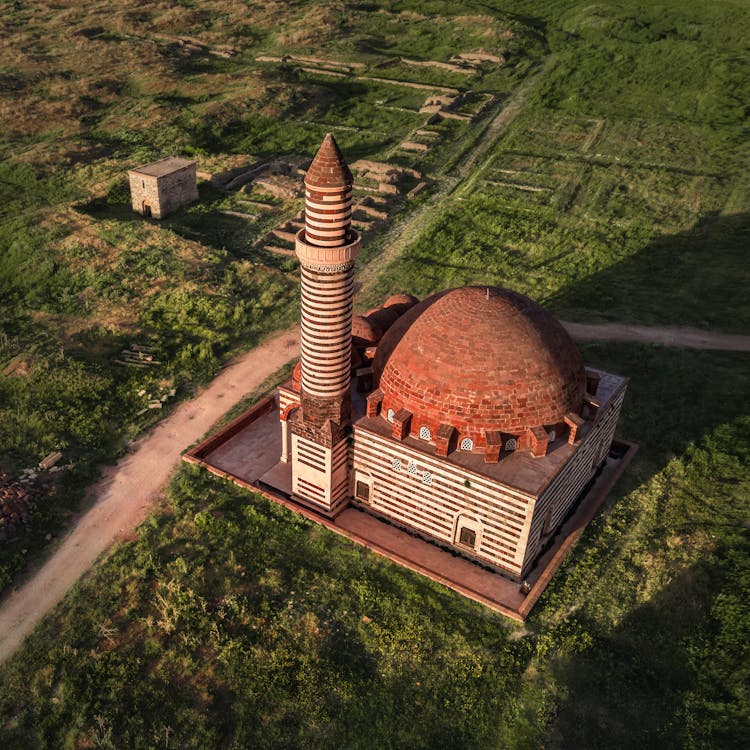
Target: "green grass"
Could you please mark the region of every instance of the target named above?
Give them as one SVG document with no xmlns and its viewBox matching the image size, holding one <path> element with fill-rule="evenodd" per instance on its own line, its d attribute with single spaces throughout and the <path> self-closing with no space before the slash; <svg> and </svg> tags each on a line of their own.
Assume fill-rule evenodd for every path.
<svg viewBox="0 0 750 750">
<path fill-rule="evenodd" d="M 739 333 L 747 332 L 750 312 L 745 293 L 749 280 L 745 253 L 748 233 L 748 215 L 707 218 L 689 230 L 664 237 L 633 221 L 620 226 L 602 218 L 577 219 L 514 196 L 497 196 L 486 191 L 459 202 L 448 202 L 432 225 L 386 269 L 368 300 L 373 304 L 387 297 L 390 289 L 399 288 L 422 297 L 441 289 L 468 284 L 507 285 L 546 304 L 555 313 L 568 319 L 587 321 L 612 321 L 658 325 L 687 325 Z"/>
<path fill-rule="evenodd" d="M 546 33 L 554 57 L 551 69 L 539 82 L 524 110 L 493 147 L 479 178 L 459 188 L 452 200 L 443 201 L 432 222 L 386 270 L 368 302 L 377 303 L 395 287 L 423 296 L 452 285 L 501 283 L 546 303 L 554 312 L 578 320 L 697 326 L 740 333 L 747 330 L 750 314 L 744 291 L 750 281 L 745 255 L 748 227 L 746 116 L 740 103 L 748 98 L 743 29 L 750 33 L 750 21 L 729 2 L 696 8 L 669 3 L 651 9 L 633 2 L 614 6 L 552 4 L 548 9 Z M 732 31 L 722 34 L 731 17 Z"/>
<path fill-rule="evenodd" d="M 90 742 L 108 732 L 112 746 L 148 747 L 165 739 L 179 747 L 466 747 L 480 743 L 494 747 L 739 747 L 745 731 L 746 671 L 735 669 L 745 651 L 748 534 L 740 525 L 749 512 L 744 464 L 750 451 L 750 422 L 736 417 L 728 395 L 747 395 L 747 356 L 670 350 L 636 346 L 588 346 L 587 360 L 632 375 L 623 430 L 642 444 L 637 460 L 540 602 L 526 626 L 518 626 L 421 577 L 389 563 L 268 502 L 189 466 L 171 484 L 167 505 L 89 579 L 79 584 L 63 606 L 0 672 L 2 729 L 7 747 L 52 746 Z M 683 398 L 697 405 L 691 413 L 676 407 Z M 679 393 L 673 388 L 676 375 L 683 379 Z"/>
</svg>

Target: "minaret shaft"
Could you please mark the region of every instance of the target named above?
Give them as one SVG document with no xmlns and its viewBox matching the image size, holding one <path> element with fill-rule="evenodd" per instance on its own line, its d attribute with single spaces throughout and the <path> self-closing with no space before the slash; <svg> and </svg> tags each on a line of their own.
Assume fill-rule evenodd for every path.
<svg viewBox="0 0 750 750">
<path fill-rule="evenodd" d="M 303 392 L 323 398 L 339 396 L 349 390 L 351 359 L 351 329 L 353 286 L 353 269 L 331 274 L 321 273 L 302 267 L 302 307 L 301 311 L 302 331 L 301 339 L 302 381 Z"/>
<path fill-rule="evenodd" d="M 331 514 L 344 502 L 348 492 L 348 471 L 346 467 L 346 438 L 351 416 L 351 332 L 354 264 L 360 248 L 360 237 L 351 227 L 352 176 L 333 138 L 328 134 L 305 176 L 305 226 L 296 236 L 296 251 L 301 267 L 301 408 L 292 421 L 292 483 L 294 496 Z"/>
</svg>

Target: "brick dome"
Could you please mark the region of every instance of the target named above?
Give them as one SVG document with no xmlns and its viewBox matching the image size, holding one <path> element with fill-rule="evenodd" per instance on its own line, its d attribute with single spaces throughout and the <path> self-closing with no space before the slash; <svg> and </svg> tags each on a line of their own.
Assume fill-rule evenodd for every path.
<svg viewBox="0 0 750 750">
<path fill-rule="evenodd" d="M 407 308 L 417 304 L 419 300 L 414 295 L 403 293 L 396 293 L 387 298 L 383 305 L 386 308 L 394 306 L 404 306 Z"/>
<path fill-rule="evenodd" d="M 433 440 L 440 424 L 448 424 L 457 430 L 459 440 L 471 439 L 475 448 L 485 447 L 488 430 L 521 436 L 529 428 L 560 425 L 568 412 L 580 412 L 585 392 L 586 380 L 584 364 L 577 347 L 558 321 L 539 305 L 523 295 L 502 288 L 466 287 L 439 293 L 414 306 L 396 321 L 380 342 L 374 362 L 374 375 L 383 394 L 382 416 L 405 409 L 412 413 L 411 434 L 417 434 L 426 426 Z"/>
</svg>

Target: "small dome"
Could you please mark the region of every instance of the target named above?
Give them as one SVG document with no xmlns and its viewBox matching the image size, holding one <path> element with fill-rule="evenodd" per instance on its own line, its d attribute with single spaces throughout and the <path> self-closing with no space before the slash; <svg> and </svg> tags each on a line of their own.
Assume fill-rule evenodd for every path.
<svg viewBox="0 0 750 750">
<path fill-rule="evenodd" d="M 418 298 L 410 294 L 402 293 L 397 293 L 387 298 L 383 305 L 386 308 L 399 305 L 403 305 L 407 309 L 418 303 Z"/>
<path fill-rule="evenodd" d="M 401 314 L 400 310 L 394 307 L 389 308 L 379 308 L 368 312 L 366 316 L 369 321 L 375 326 L 384 332 L 385 332 L 394 324 Z"/>
<path fill-rule="evenodd" d="M 376 325 L 368 317 L 357 315 L 352 317 L 352 335 L 353 339 L 366 344 L 375 344 L 381 339 L 383 334 L 381 329 Z"/>
<path fill-rule="evenodd" d="M 501 288 L 467 287 L 439 293 L 413 307 L 396 321 L 379 343 L 374 363 L 374 373 L 383 392 L 382 412 L 404 408 L 412 413 L 412 433 L 426 426 L 434 436 L 440 423 L 449 424 L 478 448 L 486 446 L 485 432 L 493 430 L 520 436 L 528 428 L 560 424 L 568 412 L 579 412 L 582 405 L 586 381 L 584 363 L 573 341 L 558 321 L 539 305 L 522 295 Z"/>
</svg>

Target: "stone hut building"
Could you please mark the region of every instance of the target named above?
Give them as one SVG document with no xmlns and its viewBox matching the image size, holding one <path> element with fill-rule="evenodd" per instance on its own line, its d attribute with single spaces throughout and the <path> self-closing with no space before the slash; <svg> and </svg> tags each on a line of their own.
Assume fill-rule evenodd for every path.
<svg viewBox="0 0 750 750">
<path fill-rule="evenodd" d="M 132 209 L 144 216 L 159 219 L 163 218 L 180 207 L 198 199 L 195 161 L 177 157 L 168 157 L 158 161 L 137 167 L 128 172 L 131 195 Z"/>
</svg>

